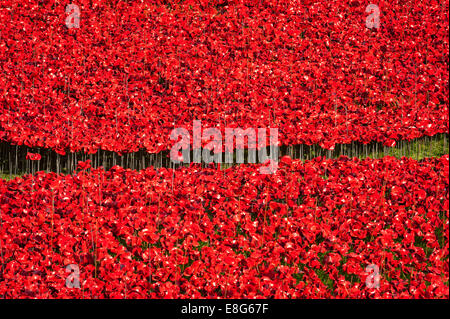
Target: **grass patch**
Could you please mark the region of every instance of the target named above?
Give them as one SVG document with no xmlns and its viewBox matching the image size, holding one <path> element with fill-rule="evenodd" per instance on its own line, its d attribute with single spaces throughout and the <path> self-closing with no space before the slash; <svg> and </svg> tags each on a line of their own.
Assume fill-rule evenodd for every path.
<svg viewBox="0 0 450 319">
<path fill-rule="evenodd" d="M 14 178 L 24 176 L 22 175 L 18 175 L 10 174 L 12 175 L 0 173 L 0 179 L 3 179 L 7 181 L 14 179 Z"/>
<path fill-rule="evenodd" d="M 333 280 L 330 279 L 328 273 L 321 269 L 316 269 L 315 272 L 324 285 L 331 291 L 334 291 L 333 284 Z"/>
</svg>

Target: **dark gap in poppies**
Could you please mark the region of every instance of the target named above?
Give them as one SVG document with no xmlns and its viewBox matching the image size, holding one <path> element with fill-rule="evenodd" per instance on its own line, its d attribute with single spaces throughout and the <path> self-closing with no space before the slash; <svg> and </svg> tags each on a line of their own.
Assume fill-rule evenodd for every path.
<svg viewBox="0 0 450 319">
<path fill-rule="evenodd" d="M 186 163 L 174 164 L 170 159 L 168 150 L 158 153 L 149 153 L 145 150 L 120 155 L 112 151 L 98 150 L 94 155 L 81 152 L 73 153 L 67 152 L 63 156 L 51 149 L 39 148 L 22 145 L 14 145 L 5 141 L 0 141 L 0 177 L 11 177 L 41 171 L 69 174 L 75 171 L 79 162 L 90 160 L 93 168 L 102 167 L 107 170 L 116 165 L 133 170 L 140 170 L 152 166 L 156 168 L 171 168 L 190 165 Z M 316 145 L 285 145 L 279 147 L 279 157 L 287 155 L 294 159 L 309 160 L 317 157 L 336 158 L 343 156 L 363 158 L 381 158 L 385 156 L 408 157 L 420 160 L 427 157 L 438 157 L 449 153 L 449 133 L 445 133 L 432 136 L 426 136 L 409 141 L 398 141 L 394 147 L 389 147 L 377 142 L 366 144 L 354 142 L 350 144 L 337 144 L 333 150 L 328 150 Z M 221 163 L 221 168 L 239 165 L 236 161 L 236 150 L 233 152 L 233 163 Z M 41 160 L 32 160 L 32 156 L 27 156 L 28 153 L 39 154 Z M 248 163 L 249 151 L 244 149 L 244 163 Z M 193 151 L 191 150 L 190 158 L 193 159 Z M 226 157 L 222 152 L 222 162 Z M 202 163 L 203 168 L 209 165 Z M 268 146 L 266 154 L 270 152 Z"/>
</svg>

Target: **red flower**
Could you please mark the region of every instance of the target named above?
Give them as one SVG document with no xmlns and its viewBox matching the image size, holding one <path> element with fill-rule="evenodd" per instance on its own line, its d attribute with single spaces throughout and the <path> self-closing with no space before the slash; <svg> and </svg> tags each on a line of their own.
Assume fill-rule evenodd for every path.
<svg viewBox="0 0 450 319">
<path fill-rule="evenodd" d="M 26 159 L 34 161 L 39 160 L 41 160 L 41 155 L 36 153 L 32 153 L 28 152 L 26 156 Z"/>
</svg>

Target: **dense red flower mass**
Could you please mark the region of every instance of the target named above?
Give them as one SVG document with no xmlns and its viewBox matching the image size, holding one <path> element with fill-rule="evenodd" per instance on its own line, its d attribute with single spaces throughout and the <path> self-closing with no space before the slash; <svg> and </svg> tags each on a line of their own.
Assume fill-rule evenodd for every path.
<svg viewBox="0 0 450 319">
<path fill-rule="evenodd" d="M 224 127 L 278 127 L 282 144 L 318 144 L 330 150 L 334 144 L 378 141 L 390 146 L 398 140 L 449 132 L 448 104 L 449 44 L 448 1 L 376 1 L 381 13 L 379 29 L 369 29 L 365 26 L 367 1 L 235 1 L 114 1 L 80 0 L 73 2 L 80 7 L 80 28 L 68 29 L 65 24 L 65 7 L 70 1 L 5 1 L 0 4 L 0 62 L 0 139 L 14 144 L 50 148 L 59 152 L 84 150 L 94 153 L 98 148 L 123 153 L 145 149 L 152 153 L 171 148 L 170 133 L 174 127 L 192 128 L 192 120 L 201 120 L 204 126 L 217 127 L 224 131 Z"/>
<path fill-rule="evenodd" d="M 1 255 L 0 296 L 8 298 L 69 298 L 204 298 L 255 298 L 350 298 L 448 298 L 449 264 L 449 155 L 420 161 L 387 157 L 380 160 L 360 160 L 343 157 L 337 160 L 316 159 L 304 162 L 283 158 L 275 175 L 259 175 L 257 165 L 242 165 L 223 170 L 211 168 L 147 169 L 138 172 L 117 167 L 107 171 L 100 169 L 90 170 L 89 163 L 83 163 L 76 174 L 67 176 L 40 172 L 7 182 L 0 179 L 0 245 Z M 80 273 L 80 288 L 67 288 L 65 267 L 71 264 L 78 265 Z M 380 289 L 368 288 L 365 283 L 368 275 L 365 270 L 367 265 L 379 266 Z"/>
<path fill-rule="evenodd" d="M 41 159 L 41 155 L 39 154 L 31 153 L 27 153 L 26 158 L 27 159 L 34 161 L 39 160 Z"/>
<path fill-rule="evenodd" d="M 149 167 L 138 172 L 116 166 L 116 153 L 157 153 L 171 148 L 170 132 L 175 128 L 186 128 L 192 133 L 193 120 L 200 120 L 203 128 L 216 127 L 225 135 L 225 128 L 278 128 L 280 145 L 298 145 L 318 145 L 331 151 L 338 144 L 362 144 L 391 147 L 397 142 L 449 132 L 449 1 L 376 0 L 380 13 L 379 29 L 366 27 L 368 0 L 229 1 L 225 0 L 123 1 L 75 0 L 72 6 L 79 8 L 80 20 L 66 26 L 68 1 L 2 0 L 0 6 L 0 139 L 1 147 L 0 171 L 17 172 L 20 163 L 38 173 L 0 182 L 0 298 L 449 298 L 449 155 L 417 161 L 406 157 L 358 160 L 346 157 L 300 161 L 284 155 L 275 174 L 261 175 L 258 165 L 239 165 L 224 170 L 196 165 L 174 169 Z M 100 149 L 107 151 L 97 157 L 84 154 L 82 163 L 71 152 L 95 153 Z M 67 172 L 77 169 L 71 176 L 39 171 L 43 167 Z M 146 166 L 145 157 L 133 157 L 131 167 Z M 26 160 L 18 158 L 18 145 L 25 145 Z M 107 162 L 112 160 L 112 169 L 94 168 Z M 60 156 L 66 154 L 65 165 L 62 170 Z M 312 150 L 308 159 L 318 155 Z"/>
</svg>

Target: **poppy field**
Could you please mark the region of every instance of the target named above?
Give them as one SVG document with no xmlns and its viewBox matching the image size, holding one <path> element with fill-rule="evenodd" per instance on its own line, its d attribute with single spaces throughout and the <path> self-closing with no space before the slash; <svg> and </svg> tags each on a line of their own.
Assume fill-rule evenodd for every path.
<svg viewBox="0 0 450 319">
<path fill-rule="evenodd" d="M 91 299 L 205 299 L 274 299 L 449 299 L 449 1 L 335 1 L 311 0 L 279 1 L 175 0 L 171 1 L 27 0 L 4 0 L 0 5 L 0 145 L 0 298 Z M 196 142 L 194 121 L 201 121 L 200 132 L 215 129 L 225 137 L 227 130 L 277 129 L 276 140 L 264 138 L 263 148 L 276 146 L 276 170 L 262 173 L 266 156 L 250 162 L 252 145 L 247 134 L 244 164 L 237 162 L 238 138 L 229 158 L 237 163 L 176 162 L 170 157 L 176 141 L 170 136 L 175 128 L 187 131 L 189 147 L 208 147 L 211 140 L 202 135 Z"/>
<path fill-rule="evenodd" d="M 204 124 L 222 130 L 226 127 L 278 127 L 281 145 L 316 144 L 331 150 L 335 144 L 382 142 L 391 147 L 398 141 L 449 132 L 448 1 L 379 1 L 382 23 L 377 30 L 365 27 L 367 1 L 282 1 L 257 1 L 247 4 L 237 1 L 105 1 L 80 0 L 80 28 L 66 28 L 65 1 L 3 1 L 0 11 L 1 25 L 0 63 L 1 67 L 0 138 L 13 144 L 53 149 L 61 154 L 83 150 L 92 154 L 98 149 L 122 153 L 136 152 L 141 149 L 156 153 L 170 148 L 170 131 L 177 126 L 191 130 L 193 120 L 201 120 Z"/>
<path fill-rule="evenodd" d="M 193 167 L 175 170 L 150 168 L 138 172 L 117 167 L 107 171 L 99 169 L 89 171 L 89 163 L 82 163 L 76 174 L 66 176 L 40 172 L 0 184 L 0 205 L 2 213 L 2 258 L 3 268 L 0 294 L 8 298 L 26 297 L 43 298 L 281 298 L 448 298 L 448 263 L 449 155 L 423 161 L 386 157 L 381 160 L 354 160 L 344 157 L 337 160 L 316 159 L 304 162 L 282 157 L 278 174 L 260 175 L 254 166 L 241 166 L 222 170 Z M 82 290 L 65 287 L 65 266 L 76 263 L 81 269 Z M 377 264 L 381 275 L 380 288 L 366 288 L 367 274 L 365 270 L 367 264 Z"/>
</svg>

